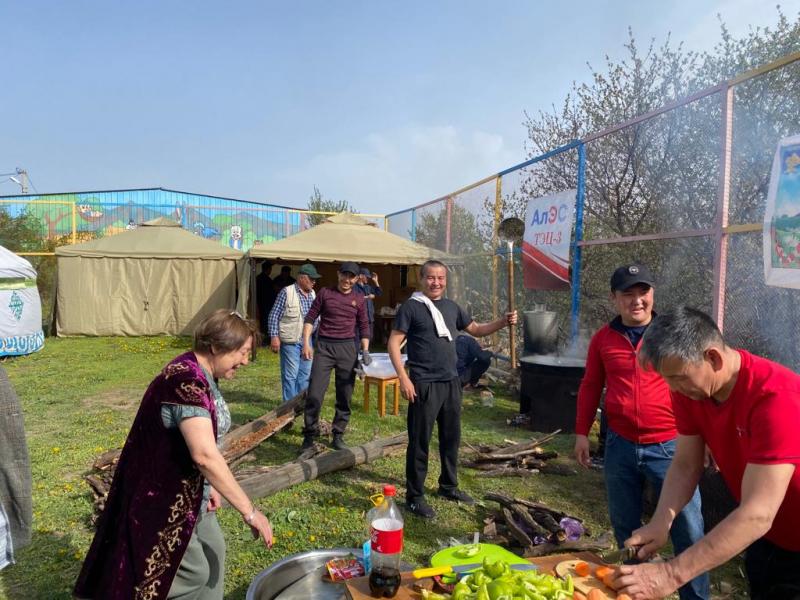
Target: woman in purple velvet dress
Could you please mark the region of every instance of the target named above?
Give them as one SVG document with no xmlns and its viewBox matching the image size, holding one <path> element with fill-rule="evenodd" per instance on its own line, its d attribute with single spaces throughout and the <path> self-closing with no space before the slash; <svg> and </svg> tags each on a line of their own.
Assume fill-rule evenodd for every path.
<svg viewBox="0 0 800 600">
<path fill-rule="evenodd" d="M 259 337 L 257 324 L 227 310 L 218 310 L 205 319 L 195 330 L 193 350 L 173 359 L 148 387 L 121 454 L 104 511 L 98 521 L 96 534 L 76 584 L 75 593 L 78 598 L 110 600 L 223 599 L 225 544 L 215 515 L 223 497 L 241 514 L 244 521 L 268 548 L 273 544 L 270 521 L 253 504 L 236 481 L 220 451 L 221 440 L 230 425 L 230 414 L 215 381 L 232 378 L 239 367 L 247 364 Z"/>
</svg>

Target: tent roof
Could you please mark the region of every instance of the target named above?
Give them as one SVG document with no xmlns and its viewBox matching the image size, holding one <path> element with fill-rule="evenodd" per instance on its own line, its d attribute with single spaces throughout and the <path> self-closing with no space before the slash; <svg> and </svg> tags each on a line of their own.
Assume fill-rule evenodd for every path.
<svg viewBox="0 0 800 600">
<path fill-rule="evenodd" d="M 179 224 L 169 219 L 159 218 L 143 223 L 141 227 L 110 236 L 79 244 L 56 247 L 56 256 L 86 257 L 147 258 L 225 259 L 234 260 L 240 259 L 243 255 L 241 251 L 223 246 L 218 242 L 205 239 L 181 228 Z"/>
<path fill-rule="evenodd" d="M 30 262 L 2 246 L 0 246 L 0 278 L 14 278 L 35 279 L 37 275 L 36 271 L 32 266 Z"/>
<path fill-rule="evenodd" d="M 386 231 L 379 229 L 373 224 L 358 216 L 348 213 L 343 213 L 330 217 L 320 224 L 307 230 L 268 244 L 251 248 L 248 253 L 250 257 L 289 261 L 337 262 L 349 260 L 367 264 L 420 265 L 431 259 L 441 260 L 449 265 L 462 264 L 461 259 L 427 247 Z"/>
</svg>

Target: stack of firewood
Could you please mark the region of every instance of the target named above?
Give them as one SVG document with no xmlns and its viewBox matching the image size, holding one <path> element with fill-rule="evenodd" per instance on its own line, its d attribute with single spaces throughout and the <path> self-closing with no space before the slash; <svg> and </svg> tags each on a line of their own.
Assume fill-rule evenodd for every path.
<svg viewBox="0 0 800 600">
<path fill-rule="evenodd" d="M 118 461 L 121 453 L 121 449 L 114 449 L 106 452 L 97 457 L 93 464 L 94 472 L 85 476 L 85 479 L 91 488 L 94 496 L 95 513 L 92 518 L 92 523 L 100 513 L 104 510 L 107 497 Z"/>
<path fill-rule="evenodd" d="M 542 503 L 493 492 L 489 492 L 483 497 L 487 500 L 497 502 L 501 507 L 484 520 L 485 526 L 483 532 L 484 539 L 506 546 L 516 546 L 522 550 L 525 556 L 531 557 L 563 552 L 586 551 L 599 551 L 613 548 L 613 542 L 610 533 L 605 533 L 596 539 L 590 539 L 590 532 L 580 518 L 554 509 Z M 579 540 L 570 540 L 562 523 L 565 518 L 572 519 L 582 525 L 584 530 Z"/>
<path fill-rule="evenodd" d="M 541 446 L 555 437 L 562 430 L 557 430 L 539 439 L 521 443 L 509 442 L 506 446 L 498 447 L 485 445 L 473 446 L 466 444 L 473 452 L 461 461 L 461 465 L 481 471 L 479 476 L 488 477 L 528 476 L 538 473 L 543 473 L 555 475 L 577 475 L 576 470 L 567 465 L 546 462 L 559 456 L 557 452 L 545 450 Z"/>
</svg>

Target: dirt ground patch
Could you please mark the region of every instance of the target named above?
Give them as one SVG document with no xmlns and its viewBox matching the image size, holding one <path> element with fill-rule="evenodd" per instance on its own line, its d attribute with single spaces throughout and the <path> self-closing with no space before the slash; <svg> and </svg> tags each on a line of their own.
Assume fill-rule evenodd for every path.
<svg viewBox="0 0 800 600">
<path fill-rule="evenodd" d="M 130 411 L 136 408 L 141 401 L 143 390 L 136 388 L 116 388 L 91 396 L 87 396 L 81 401 L 81 405 L 86 408 L 103 407 L 124 411 Z"/>
</svg>

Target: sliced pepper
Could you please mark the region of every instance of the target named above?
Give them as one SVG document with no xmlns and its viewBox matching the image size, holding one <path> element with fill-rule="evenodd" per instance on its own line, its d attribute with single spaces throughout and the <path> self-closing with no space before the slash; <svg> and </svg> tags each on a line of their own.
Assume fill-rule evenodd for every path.
<svg viewBox="0 0 800 600">
<path fill-rule="evenodd" d="M 422 593 L 422 598 L 425 600 L 447 600 L 451 596 L 446 596 L 423 588 Z"/>
<path fill-rule="evenodd" d="M 491 600 L 487 588 L 487 584 L 482 584 L 477 591 L 476 600 Z"/>
<path fill-rule="evenodd" d="M 454 555 L 460 558 L 465 558 L 472 557 L 478 554 L 481 551 L 480 544 L 470 544 L 461 547 L 454 552 Z"/>
<path fill-rule="evenodd" d="M 501 560 L 494 561 L 486 557 L 483 562 L 483 570 L 490 578 L 494 579 L 499 577 L 508 570 L 508 564 Z"/>
<path fill-rule="evenodd" d="M 488 590 L 490 600 L 513 600 L 514 592 L 514 587 L 509 582 L 497 579 L 487 585 L 487 592 Z"/>
</svg>

